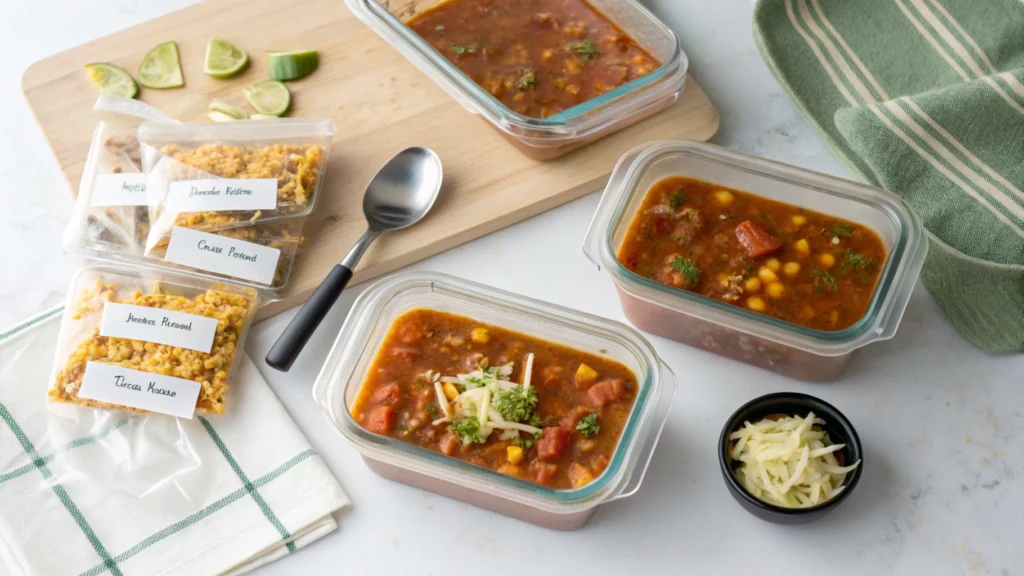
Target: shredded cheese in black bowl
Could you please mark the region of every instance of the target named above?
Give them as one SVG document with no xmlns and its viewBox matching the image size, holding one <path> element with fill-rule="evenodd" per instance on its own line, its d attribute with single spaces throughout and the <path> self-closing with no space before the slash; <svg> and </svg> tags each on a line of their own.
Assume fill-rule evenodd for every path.
<svg viewBox="0 0 1024 576">
<path fill-rule="evenodd" d="M 773 523 L 792 524 L 804 523 L 823 517 L 847 498 L 859 481 L 862 467 L 862 451 L 859 439 L 850 421 L 831 405 L 819 399 L 800 393 L 776 393 L 757 398 L 740 407 L 728 420 L 721 433 L 719 457 L 723 477 L 730 492 L 740 505 L 759 518 Z"/>
</svg>

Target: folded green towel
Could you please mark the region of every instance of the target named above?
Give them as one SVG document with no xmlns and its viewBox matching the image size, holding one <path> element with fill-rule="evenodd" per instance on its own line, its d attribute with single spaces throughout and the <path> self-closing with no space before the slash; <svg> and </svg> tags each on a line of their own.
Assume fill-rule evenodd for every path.
<svg viewBox="0 0 1024 576">
<path fill-rule="evenodd" d="M 1024 0 L 758 0 L 754 25 L 757 45 L 769 67 L 841 161 L 864 180 L 900 195 L 922 219 L 929 232 L 930 252 L 921 276 L 927 289 L 963 335 L 980 348 L 990 351 L 1024 350 Z"/>
</svg>

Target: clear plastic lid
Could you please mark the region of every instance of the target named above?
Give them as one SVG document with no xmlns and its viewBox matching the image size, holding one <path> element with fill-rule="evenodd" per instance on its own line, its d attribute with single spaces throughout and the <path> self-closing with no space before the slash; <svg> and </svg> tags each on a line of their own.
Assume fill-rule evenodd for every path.
<svg viewBox="0 0 1024 576">
<path fill-rule="evenodd" d="M 259 301 L 254 290 L 147 267 L 91 263 L 78 271 L 72 279 L 56 348 L 48 395 L 51 401 L 97 408 L 122 409 L 145 413 L 146 400 L 137 405 L 121 404 L 114 400 L 122 387 L 104 380 L 92 365 L 125 370 L 126 378 L 137 372 L 158 375 L 163 379 L 154 384 L 170 392 L 188 394 L 188 390 L 174 389 L 183 382 L 199 384 L 195 407 L 211 414 L 223 413 L 227 406 L 225 399 Z M 83 392 L 90 369 L 97 374 L 90 395 Z M 153 399 L 153 392 L 136 390 L 136 398 Z"/>
<path fill-rule="evenodd" d="M 674 311 L 821 356 L 841 356 L 872 342 L 893 337 L 922 267 L 927 251 L 927 239 L 920 221 L 898 197 L 884 190 L 690 140 L 670 140 L 646 144 L 630 151 L 620 160 L 607 186 L 584 243 L 584 251 L 595 264 L 608 270 L 621 289 L 636 297 Z M 836 215 L 875 230 L 885 245 L 887 257 L 871 302 L 861 321 L 844 330 L 831 332 L 808 329 L 688 291 L 676 289 L 634 273 L 619 263 L 616 254 L 647 192 L 658 180 L 678 176 L 694 178 L 826 214 Z"/>
<path fill-rule="evenodd" d="M 675 376 L 659 358 L 649 343 L 633 329 L 618 323 L 441 274 L 413 272 L 399 274 L 378 282 L 357 299 L 314 385 L 313 395 L 328 421 L 365 456 L 447 482 L 554 513 L 579 512 L 613 499 L 629 496 L 639 488 L 676 392 Z M 596 480 L 578 489 L 557 490 L 467 463 L 399 440 L 369 432 L 356 422 L 350 411 L 379 348 L 394 321 L 405 312 L 421 308 L 449 312 L 609 358 L 626 366 L 635 373 L 640 390 L 610 464 Z"/>
<path fill-rule="evenodd" d="M 550 148 L 562 146 L 568 141 L 581 140 L 623 123 L 626 118 L 641 116 L 651 108 L 677 97 L 683 90 L 689 61 L 673 31 L 636 0 L 589 0 L 592 6 L 632 38 L 662 64 L 654 71 L 595 98 L 546 118 L 532 118 L 512 111 L 455 66 L 442 54 L 412 30 L 404 22 L 446 0 L 344 0 L 350 10 L 472 113 L 480 114 L 503 133 L 531 147 Z"/>
</svg>

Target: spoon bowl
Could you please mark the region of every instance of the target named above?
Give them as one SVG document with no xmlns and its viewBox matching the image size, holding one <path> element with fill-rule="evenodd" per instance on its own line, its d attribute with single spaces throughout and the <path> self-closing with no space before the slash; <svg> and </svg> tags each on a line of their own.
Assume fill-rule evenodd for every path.
<svg viewBox="0 0 1024 576">
<path fill-rule="evenodd" d="M 340 264 L 336 265 L 292 320 L 267 355 L 266 364 L 281 371 L 288 371 L 310 338 L 349 282 L 360 259 L 376 237 L 383 233 L 403 229 L 420 221 L 432 208 L 442 185 L 443 173 L 441 161 L 433 151 L 422 147 L 414 147 L 403 151 L 391 159 L 377 172 L 368 185 L 363 200 L 363 209 L 368 225 L 368 229 Z"/>
<path fill-rule="evenodd" d="M 431 209 L 438 195 L 443 178 L 442 166 L 439 157 L 432 151 L 421 146 L 403 150 L 382 167 L 370 182 L 363 200 L 363 211 L 371 230 L 379 233 L 405 228 L 419 222 Z"/>
</svg>

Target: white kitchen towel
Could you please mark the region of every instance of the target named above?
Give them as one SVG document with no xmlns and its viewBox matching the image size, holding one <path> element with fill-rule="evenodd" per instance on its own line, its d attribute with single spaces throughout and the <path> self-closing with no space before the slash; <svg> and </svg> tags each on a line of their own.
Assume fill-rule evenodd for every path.
<svg viewBox="0 0 1024 576">
<path fill-rule="evenodd" d="M 55 439 L 45 397 L 62 311 L 55 308 L 0 334 L 0 554 L 16 576 L 175 575 L 240 574 L 293 552 L 338 528 L 332 513 L 350 504 L 346 494 L 296 426 L 248 357 L 242 357 L 233 382 L 227 414 L 183 420 L 117 413 L 105 426 L 81 437 Z M 176 442 L 154 442 L 173 431 Z"/>
</svg>

